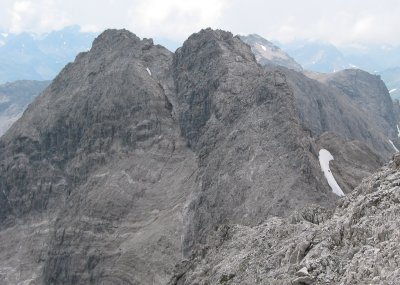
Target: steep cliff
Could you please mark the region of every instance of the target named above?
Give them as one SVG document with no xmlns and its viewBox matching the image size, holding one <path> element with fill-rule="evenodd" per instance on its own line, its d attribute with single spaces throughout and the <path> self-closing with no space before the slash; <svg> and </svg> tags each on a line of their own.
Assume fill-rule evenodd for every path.
<svg viewBox="0 0 400 285">
<path fill-rule="evenodd" d="M 296 91 L 282 70 L 266 70 L 258 64 L 248 45 L 227 31 L 206 29 L 190 36 L 175 54 L 147 39 L 142 40 L 126 30 L 107 30 L 95 40 L 89 52 L 79 54 L 73 63 L 67 65 L 52 83 L 28 108 L 23 115 L 0 140 L 0 282 L 7 284 L 164 284 L 180 279 L 173 267 L 209 244 L 210 234 L 223 224 L 236 224 L 240 227 L 255 227 L 274 217 L 287 217 L 313 203 L 331 210 L 338 198 L 331 190 L 320 168 L 317 151 L 330 139 L 317 139 L 298 112 Z M 368 173 L 361 171 L 351 176 L 341 175 L 340 166 L 349 167 L 346 160 L 340 164 L 332 163 L 332 170 L 346 183 L 349 177 L 356 180 Z M 351 155 L 369 154 L 369 150 L 353 142 Z M 380 159 L 371 157 L 366 172 Z M 346 193 L 352 190 L 352 182 L 342 189 Z M 184 267 L 188 280 L 191 273 Z"/>
<path fill-rule="evenodd" d="M 187 212 L 187 232 L 185 238 L 185 246 L 189 247 L 197 241 L 201 241 L 206 237 L 209 230 L 226 220 L 246 224 L 257 224 L 270 215 L 286 215 L 295 209 L 310 203 L 316 203 L 327 206 L 332 205 L 335 198 L 326 187 L 325 180 L 321 175 L 316 149 L 308 133 L 304 130 L 297 117 L 294 106 L 294 97 L 282 74 L 278 72 L 266 73 L 256 62 L 247 45 L 229 33 L 221 31 L 205 30 L 197 34 L 192 35 L 176 53 L 174 62 L 175 78 L 177 86 L 177 99 L 180 106 L 180 121 L 182 132 L 191 147 L 199 155 L 199 170 L 196 178 L 200 186 L 193 191 L 193 197 Z"/>
<path fill-rule="evenodd" d="M 169 98 L 173 82 L 169 70 L 172 64 L 172 53 L 159 46 L 154 46 L 151 40 L 141 40 L 130 32 L 109 30 L 96 39 L 90 52 L 79 55 L 74 63 L 68 65 L 41 96 L 30 106 L 23 116 L 6 134 L 1 141 L 1 216 L 2 244 L 11 245 L 2 251 L 2 268 L 15 267 L 14 271 L 1 271 L 8 284 L 32 280 L 33 284 L 83 284 L 94 283 L 131 284 L 140 283 L 144 284 L 165 282 L 168 271 L 181 256 L 182 209 L 193 185 L 192 175 L 197 166 L 195 157 L 180 136 Z M 18 232 L 19 227 L 27 227 L 29 231 L 25 239 Z M 21 238 L 20 243 L 12 239 L 12 233 Z"/>
<path fill-rule="evenodd" d="M 283 73 L 294 94 L 296 110 L 303 124 L 312 132 L 313 136 L 317 137 L 325 132 L 330 132 L 348 140 L 356 140 L 364 144 L 386 161 L 394 154 L 395 150 L 388 140 L 395 142 L 397 138 L 396 121 L 396 114 L 394 105 L 384 84 L 378 77 L 360 70 L 347 70 L 330 74 L 324 74 L 307 72 L 301 73 L 283 68 L 276 68 L 266 67 L 270 71 L 278 70 Z"/>
</svg>

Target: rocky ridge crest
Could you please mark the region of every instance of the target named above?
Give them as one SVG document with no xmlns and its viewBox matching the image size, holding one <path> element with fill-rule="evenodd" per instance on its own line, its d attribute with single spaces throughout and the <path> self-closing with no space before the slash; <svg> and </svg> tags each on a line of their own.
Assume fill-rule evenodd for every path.
<svg viewBox="0 0 400 285">
<path fill-rule="evenodd" d="M 191 36 L 175 54 L 147 39 L 141 39 L 127 30 L 107 30 L 95 40 L 89 52 L 79 54 L 73 63 L 68 64 L 42 95 L 33 102 L 23 115 L 0 140 L 0 242 L 2 246 L 0 260 L 0 281 L 6 284 L 22 282 L 33 284 L 166 284 L 174 274 L 174 265 L 208 244 L 210 233 L 223 224 L 236 224 L 245 227 L 255 227 L 271 217 L 287 217 L 311 203 L 332 209 L 338 197 L 332 193 L 320 169 L 318 158 L 319 143 L 296 112 L 296 95 L 285 73 L 279 70 L 266 70 L 258 64 L 248 45 L 227 31 L 205 29 Z M 323 214 L 312 220 L 321 221 L 330 215 Z"/>
</svg>

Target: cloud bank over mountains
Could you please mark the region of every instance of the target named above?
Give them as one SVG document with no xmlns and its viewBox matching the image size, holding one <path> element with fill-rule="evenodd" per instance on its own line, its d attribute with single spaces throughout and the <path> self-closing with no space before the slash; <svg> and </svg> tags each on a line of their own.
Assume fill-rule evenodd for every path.
<svg viewBox="0 0 400 285">
<path fill-rule="evenodd" d="M 363 1 L 357 0 L 351 2 L 342 0 L 328 2 L 315 0 L 295 1 L 288 0 L 276 1 L 270 1 L 252 0 L 248 1 L 230 0 L 172 0 L 168 1 L 158 0 L 122 0 L 118 1 L 110 0 L 97 1 L 93 0 L 82 1 L 72 0 L 68 1 L 54 0 L 3 0 L 0 6 L 0 30 L 16 33 L 26 31 L 40 33 L 61 29 L 69 25 L 80 25 L 83 31 L 98 32 L 107 28 L 126 28 L 144 37 L 155 37 L 166 38 L 177 41 L 181 41 L 193 32 L 205 27 L 220 28 L 243 34 L 257 33 L 267 38 L 284 42 L 300 39 L 316 39 L 331 42 L 337 45 L 348 44 L 371 44 L 375 43 L 396 45 L 400 44 L 398 17 L 400 13 L 400 2 L 393 0 L 383 0 L 378 5 L 376 1 L 368 0 Z"/>
</svg>

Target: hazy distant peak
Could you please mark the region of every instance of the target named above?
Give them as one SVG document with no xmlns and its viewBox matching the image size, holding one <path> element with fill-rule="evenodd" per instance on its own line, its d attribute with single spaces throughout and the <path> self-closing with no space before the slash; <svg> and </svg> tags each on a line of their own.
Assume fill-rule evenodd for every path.
<svg viewBox="0 0 400 285">
<path fill-rule="evenodd" d="M 296 71 L 302 71 L 301 65 L 299 64 L 284 51 L 280 48 L 264 38 L 259 35 L 255 34 L 251 34 L 247 36 L 240 36 L 241 39 L 250 46 L 258 62 L 262 65 L 274 65 L 283 66 Z"/>
</svg>

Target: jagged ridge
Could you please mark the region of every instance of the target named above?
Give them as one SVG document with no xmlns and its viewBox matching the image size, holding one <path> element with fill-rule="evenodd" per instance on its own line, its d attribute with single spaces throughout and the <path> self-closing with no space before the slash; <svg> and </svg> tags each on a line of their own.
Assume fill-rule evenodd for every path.
<svg viewBox="0 0 400 285">
<path fill-rule="evenodd" d="M 76 284 L 99 283 L 124 284 L 165 284 L 172 278 L 174 264 L 191 255 L 198 246 L 206 244 L 209 234 L 222 223 L 234 223 L 253 227 L 272 216 L 288 216 L 292 211 L 313 203 L 332 208 L 337 198 L 330 190 L 320 170 L 317 147 L 310 133 L 302 124 L 296 111 L 295 96 L 284 73 L 279 71 L 266 72 L 257 62 L 249 47 L 238 38 L 225 31 L 207 29 L 191 36 L 175 54 L 147 39 L 142 40 L 126 30 L 109 30 L 97 37 L 90 52 L 79 54 L 74 63 L 67 65 L 49 87 L 28 109 L 23 116 L 0 140 L 0 242 L 4 258 L 0 258 L 0 280 L 5 283 L 30 282 L 49 284 Z M 18 233 L 19 239 L 9 239 Z"/>
</svg>

